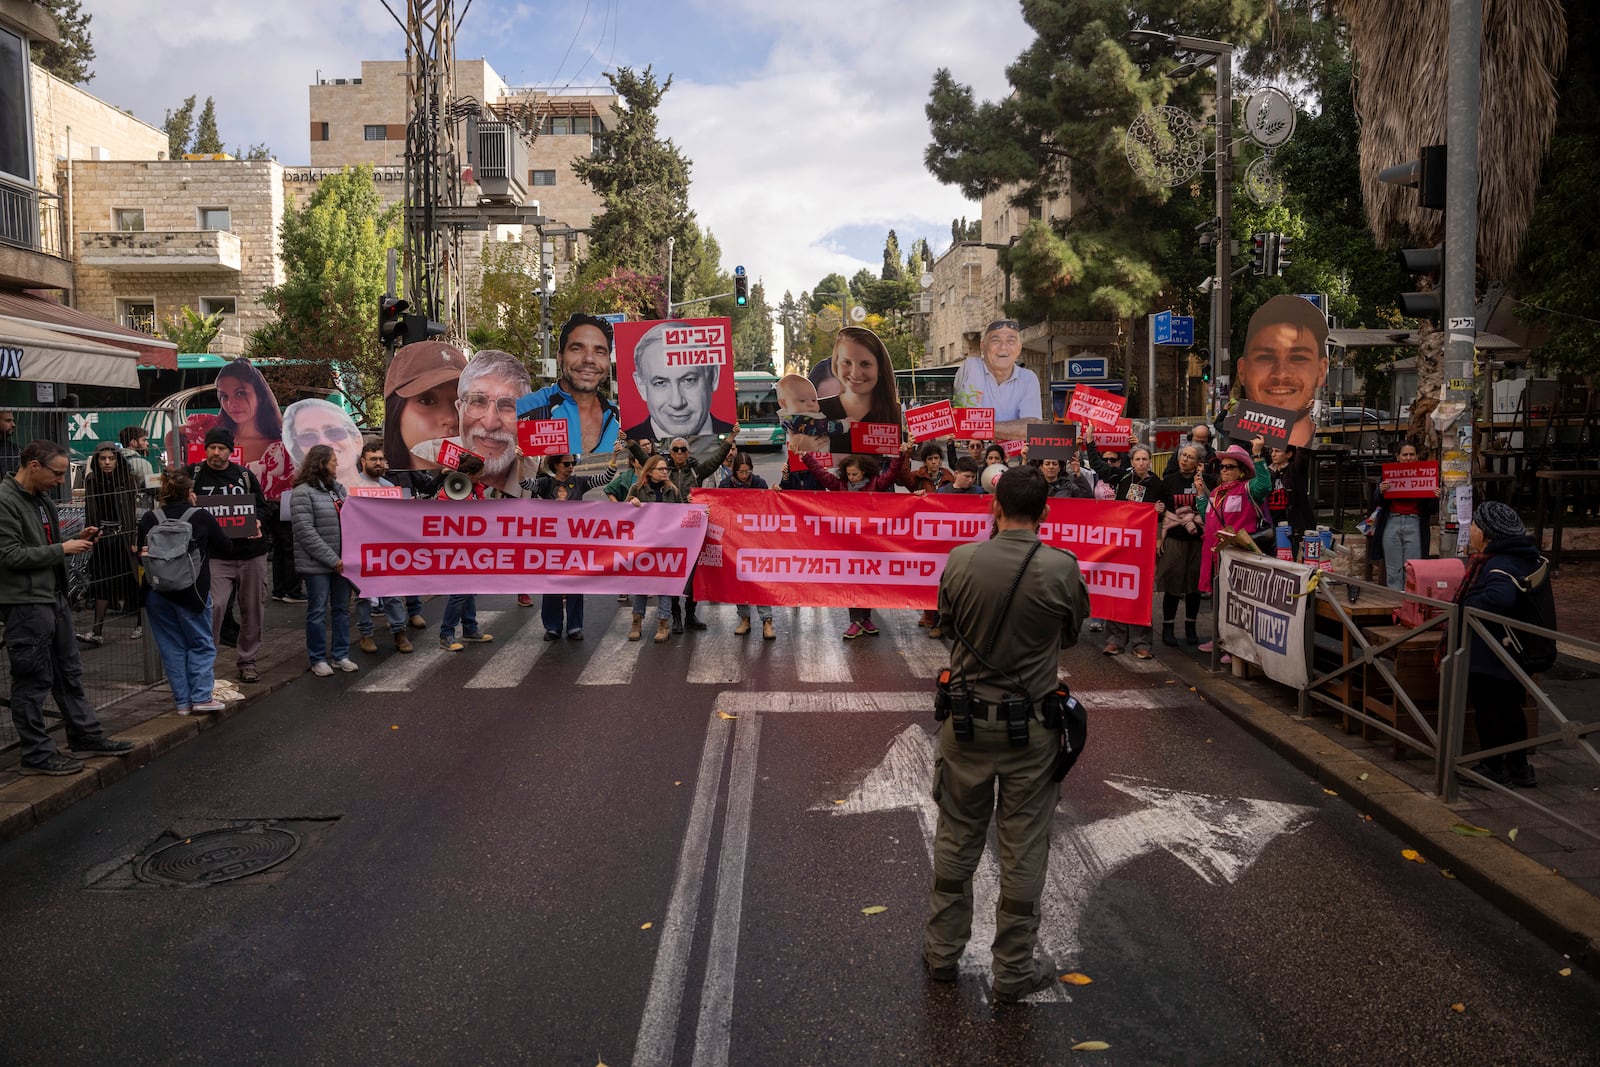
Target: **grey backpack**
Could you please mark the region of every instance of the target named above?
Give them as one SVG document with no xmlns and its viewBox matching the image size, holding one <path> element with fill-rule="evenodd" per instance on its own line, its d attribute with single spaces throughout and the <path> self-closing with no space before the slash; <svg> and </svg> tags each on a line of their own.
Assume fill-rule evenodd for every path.
<svg viewBox="0 0 1600 1067">
<path fill-rule="evenodd" d="M 198 509 L 190 506 L 181 516 L 175 518 L 164 515 L 146 536 L 147 555 L 144 561 L 146 578 L 151 589 L 164 594 L 182 593 L 195 587 L 203 564 L 201 551 L 194 541 L 194 533 L 190 518 Z"/>
</svg>

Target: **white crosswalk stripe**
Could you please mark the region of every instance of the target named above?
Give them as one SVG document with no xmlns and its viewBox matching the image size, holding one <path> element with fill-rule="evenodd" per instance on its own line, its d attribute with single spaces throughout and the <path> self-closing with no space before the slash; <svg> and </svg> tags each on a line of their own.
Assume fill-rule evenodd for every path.
<svg viewBox="0 0 1600 1067">
<path fill-rule="evenodd" d="M 827 608 L 799 608 L 795 614 L 796 632 L 793 639 L 795 646 L 803 651 L 795 657 L 798 679 L 806 683 L 844 683 L 852 681 L 850 669 L 845 657 L 846 649 L 841 636 L 848 623 L 841 615 L 832 615 Z M 857 641 L 869 641 L 873 638 L 863 637 Z"/>
<path fill-rule="evenodd" d="M 536 643 L 523 639 L 519 631 L 518 639 L 509 642 L 498 650 L 465 684 L 464 689 L 502 689 L 519 687 L 552 643 L 541 639 Z M 531 626 L 524 629 L 530 632 L 534 630 Z"/>
<path fill-rule="evenodd" d="M 760 642 L 759 631 L 743 637 L 736 636 L 731 632 L 737 624 L 736 611 L 730 606 L 700 604 L 697 613 L 710 627 L 708 631 L 698 633 L 693 637 L 694 647 L 686 680 L 691 684 L 737 684 L 744 679 L 744 661 L 753 642 Z"/>
<path fill-rule="evenodd" d="M 928 679 L 931 684 L 941 670 L 949 666 L 950 653 L 948 645 L 943 641 L 930 638 L 928 629 L 915 625 L 917 615 L 906 614 L 904 618 L 895 618 L 892 629 L 884 626 L 884 621 L 879 620 L 878 625 L 889 632 L 899 653 L 905 661 L 911 674 L 915 677 Z"/>
<path fill-rule="evenodd" d="M 653 600 L 647 603 L 647 610 L 644 620 L 644 635 L 640 642 L 627 642 L 632 615 L 631 609 L 620 605 L 615 618 L 605 635 L 595 647 L 595 651 L 577 680 L 577 684 L 583 686 L 612 685 L 626 685 L 631 682 L 642 648 L 651 643 L 656 627 L 655 605 Z"/>
<path fill-rule="evenodd" d="M 415 689 L 420 681 L 447 657 L 458 656 L 466 653 L 449 653 L 440 648 L 435 636 L 417 642 L 418 650 L 410 656 L 392 656 L 361 683 L 353 688 L 357 692 L 373 692 L 382 693 L 409 692 Z M 479 625 L 484 631 L 493 632 L 492 624 L 504 613 L 498 611 L 478 612 Z M 429 635 L 436 635 L 437 631 L 430 628 Z"/>
</svg>

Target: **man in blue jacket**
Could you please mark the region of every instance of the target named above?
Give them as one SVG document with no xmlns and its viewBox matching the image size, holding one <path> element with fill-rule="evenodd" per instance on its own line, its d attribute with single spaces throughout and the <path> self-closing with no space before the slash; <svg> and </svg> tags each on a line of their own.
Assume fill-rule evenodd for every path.
<svg viewBox="0 0 1600 1067">
<path fill-rule="evenodd" d="M 618 410 L 615 404 L 601 395 L 600 390 L 609 378 L 613 334 L 611 324 L 603 319 L 581 313 L 572 315 L 562 327 L 558 339 L 557 361 L 559 370 L 557 382 L 522 397 L 517 403 L 516 414 L 518 421 L 560 419 L 567 423 L 569 451 L 582 455 L 613 450 L 620 425 Z"/>
</svg>

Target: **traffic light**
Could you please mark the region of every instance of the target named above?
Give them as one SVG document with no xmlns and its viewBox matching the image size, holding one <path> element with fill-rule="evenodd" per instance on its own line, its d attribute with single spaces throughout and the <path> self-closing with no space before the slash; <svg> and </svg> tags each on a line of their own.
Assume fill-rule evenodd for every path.
<svg viewBox="0 0 1600 1067">
<path fill-rule="evenodd" d="M 734 281 L 735 288 L 734 293 L 736 306 L 745 308 L 748 304 L 748 276 L 744 268 L 741 264 L 735 268 Z"/>
<path fill-rule="evenodd" d="M 1257 233 L 1252 236 L 1252 258 L 1251 265 L 1253 274 L 1259 276 L 1266 275 L 1268 271 L 1268 247 L 1271 235 L 1267 233 Z"/>
<path fill-rule="evenodd" d="M 1273 234 L 1269 274 L 1273 276 L 1280 276 L 1292 263 L 1292 252 L 1293 238 L 1279 234 Z"/>
<path fill-rule="evenodd" d="M 391 349 L 403 343 L 401 339 L 404 329 L 404 313 L 409 307 L 408 301 L 386 294 L 380 298 L 379 325 L 379 334 L 381 345 Z"/>
<path fill-rule="evenodd" d="M 423 314 L 405 314 L 403 318 L 404 331 L 402 344 L 411 344 L 447 333 L 446 325 L 430 320 Z"/>
<path fill-rule="evenodd" d="M 1447 145 L 1433 145 L 1420 148 L 1418 159 L 1382 169 L 1378 176 L 1380 182 L 1405 187 L 1414 187 L 1417 191 L 1417 203 L 1419 207 L 1443 211 L 1446 205 Z"/>
<path fill-rule="evenodd" d="M 1402 249 L 1399 253 L 1399 262 L 1406 273 L 1428 276 L 1434 281 L 1431 291 L 1402 292 L 1399 297 L 1400 310 L 1405 317 L 1430 320 L 1438 325 L 1442 316 L 1441 295 L 1443 288 L 1443 276 L 1445 247 L 1442 242 L 1432 248 L 1422 249 Z"/>
</svg>

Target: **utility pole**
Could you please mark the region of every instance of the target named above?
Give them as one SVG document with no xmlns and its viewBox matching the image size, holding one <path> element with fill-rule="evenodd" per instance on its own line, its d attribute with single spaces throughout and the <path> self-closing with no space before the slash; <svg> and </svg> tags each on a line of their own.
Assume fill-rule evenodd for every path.
<svg viewBox="0 0 1600 1067">
<path fill-rule="evenodd" d="M 1443 294 L 1443 314 L 1446 333 L 1445 360 L 1445 425 L 1440 425 L 1444 483 L 1450 490 L 1441 513 L 1441 553 L 1454 549 L 1443 538 L 1459 516 L 1464 526 L 1472 507 L 1470 475 L 1472 452 L 1475 333 L 1475 289 L 1478 199 L 1478 136 L 1481 83 L 1480 56 L 1482 25 L 1482 0 L 1449 0 L 1446 130 L 1448 143 Z M 1465 529 L 1457 532 L 1464 545 Z"/>
</svg>

